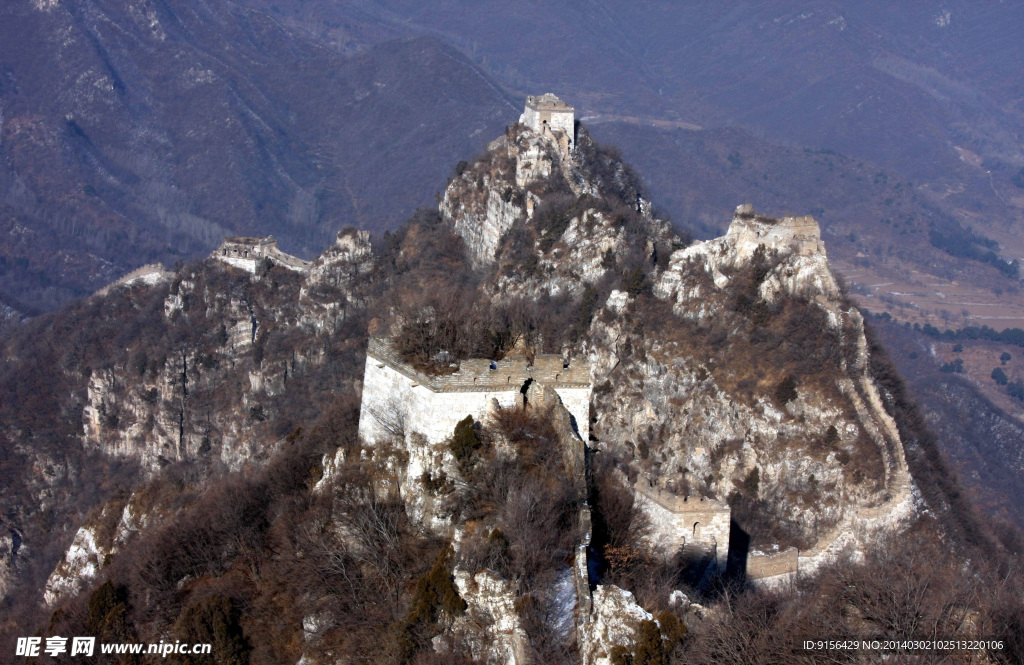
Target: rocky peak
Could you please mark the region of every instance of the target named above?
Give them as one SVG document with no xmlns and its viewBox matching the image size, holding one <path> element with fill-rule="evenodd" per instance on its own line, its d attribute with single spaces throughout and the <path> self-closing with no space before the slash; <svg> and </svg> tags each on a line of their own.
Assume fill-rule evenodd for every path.
<svg viewBox="0 0 1024 665">
<path fill-rule="evenodd" d="M 551 140 L 522 125 L 515 125 L 488 146 L 488 150 L 471 165 L 461 161 L 439 205 L 440 214 L 464 240 L 474 265 L 480 266 L 492 264 L 501 239 L 517 220 L 525 219 L 540 199 L 527 188 L 533 183 L 551 178 L 561 159 Z"/>
<path fill-rule="evenodd" d="M 818 223 L 812 216 L 775 218 L 757 214 L 750 204 L 738 206 L 725 236 L 692 245 L 673 254 L 669 266 L 654 289 L 660 297 L 673 298 L 681 305 L 685 301 L 697 301 L 708 291 L 703 276 L 709 276 L 717 290 L 727 289 L 746 268 L 753 266 L 759 274 L 758 296 L 771 304 L 785 296 L 813 298 L 820 296 L 819 303 L 825 306 L 840 299 L 840 289 L 829 265 Z M 690 315 L 702 316 L 703 309 L 690 310 Z M 693 270 L 698 265 L 702 270 Z"/>
<path fill-rule="evenodd" d="M 749 259 L 760 245 L 764 245 L 768 251 L 779 251 L 804 256 L 825 256 L 825 249 L 821 237 L 819 225 L 812 216 L 773 218 L 755 213 L 753 206 L 748 203 L 737 207 L 725 239 L 734 246 L 736 259 Z"/>
<path fill-rule="evenodd" d="M 609 275 L 652 265 L 648 262 L 683 245 L 668 223 L 653 216 L 649 202 L 644 199 L 637 177 L 614 150 L 604 149 L 591 139 L 584 126 L 577 126 L 575 148 L 566 152 L 558 141 L 565 133 L 537 132 L 523 124 L 515 124 L 489 146 L 488 150 L 471 164 L 460 162 L 439 206 L 442 219 L 464 240 L 474 267 L 497 270 L 497 277 L 487 288 L 496 296 L 579 295 Z"/>
</svg>

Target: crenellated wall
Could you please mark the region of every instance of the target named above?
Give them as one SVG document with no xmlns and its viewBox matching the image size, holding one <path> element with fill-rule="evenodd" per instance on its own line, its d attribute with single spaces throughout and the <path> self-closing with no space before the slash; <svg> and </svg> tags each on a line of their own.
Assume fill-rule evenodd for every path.
<svg viewBox="0 0 1024 665">
<path fill-rule="evenodd" d="M 768 588 L 776 587 L 794 580 L 799 572 L 799 562 L 800 556 L 798 550 L 794 548 L 790 548 L 783 551 L 774 553 L 750 552 L 747 556 L 745 574 L 747 580 L 756 586 Z"/>
<path fill-rule="evenodd" d="M 372 339 L 368 347 L 359 428 L 360 437 L 371 444 L 398 431 L 419 433 L 431 444 L 440 442 L 451 436 L 457 423 L 469 414 L 479 421 L 490 411 L 494 402 L 504 408 L 523 404 L 524 394 L 520 391 L 529 380 L 537 381 L 553 389 L 573 418 L 577 432 L 585 442 L 589 436 L 589 406 L 591 390 L 589 366 L 585 361 L 564 362 L 559 355 L 538 355 L 531 365 L 524 357 L 493 361 L 474 359 L 462 361 L 457 371 L 449 375 L 429 376 L 402 362 L 395 351 L 383 340 Z"/>
<path fill-rule="evenodd" d="M 655 487 L 648 477 L 641 476 L 634 486 L 634 491 L 641 507 L 652 524 L 652 542 L 666 554 L 671 555 L 684 548 L 712 553 L 717 567 L 724 566 L 729 547 L 731 508 L 726 504 L 703 497 L 681 497 Z"/>
<path fill-rule="evenodd" d="M 541 133 L 546 129 L 563 132 L 570 137 L 574 137 L 574 108 L 569 106 L 556 96 L 550 93 L 538 96 L 528 96 L 520 122 L 528 126 L 537 133 Z"/>
<path fill-rule="evenodd" d="M 260 260 L 267 259 L 278 265 L 297 272 L 308 273 L 312 263 L 281 251 L 277 246 L 277 242 L 271 235 L 265 238 L 247 237 L 233 237 L 225 238 L 220 247 L 213 253 L 212 257 L 233 266 L 255 274 L 257 265 Z"/>
</svg>

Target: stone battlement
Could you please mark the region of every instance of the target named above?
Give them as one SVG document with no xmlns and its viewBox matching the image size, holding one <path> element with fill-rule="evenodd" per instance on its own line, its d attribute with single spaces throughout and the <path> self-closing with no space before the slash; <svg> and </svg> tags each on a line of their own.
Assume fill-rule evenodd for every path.
<svg viewBox="0 0 1024 665">
<path fill-rule="evenodd" d="M 532 364 L 524 357 L 515 357 L 494 361 L 483 359 L 467 359 L 460 362 L 458 370 L 451 374 L 432 376 L 415 369 L 403 361 L 387 340 L 370 339 L 367 354 L 418 384 L 433 392 L 484 392 L 519 391 L 526 380 L 532 379 L 554 388 L 589 388 L 591 384 L 589 363 L 585 360 L 575 360 L 570 363 L 564 362 L 561 356 L 550 354 L 537 355 Z"/>
<path fill-rule="evenodd" d="M 367 351 L 359 429 L 360 435 L 369 444 L 394 436 L 400 431 L 407 437 L 414 433 L 421 434 L 430 445 L 440 442 L 451 436 L 456 424 L 469 414 L 476 420 L 484 420 L 496 407 L 505 408 L 521 407 L 525 404 L 530 387 L 535 382 L 552 389 L 570 414 L 573 427 L 582 441 L 589 440 L 590 365 L 584 361 L 574 361 L 568 367 L 558 355 L 539 355 L 531 365 L 525 358 L 511 358 L 499 361 L 481 359 L 463 360 L 456 373 L 440 376 L 430 376 L 410 366 L 401 359 L 387 339 L 370 339 Z"/>
<path fill-rule="evenodd" d="M 575 145 L 575 113 L 574 108 L 566 104 L 554 94 L 548 93 L 538 96 L 527 96 L 524 111 L 520 118 L 520 122 L 538 134 L 553 140 L 558 145 L 563 156 L 567 156 Z"/>
<path fill-rule="evenodd" d="M 124 275 L 112 283 L 98 290 L 94 295 L 100 296 L 104 296 L 116 287 L 123 286 L 127 286 L 141 282 L 148 284 L 154 284 L 160 281 L 170 279 L 174 274 L 167 271 L 161 263 L 155 263 L 142 266 Z"/>
<path fill-rule="evenodd" d="M 728 504 L 704 497 L 679 496 L 655 487 L 648 479 L 641 477 L 634 486 L 637 491 L 666 510 L 676 514 L 685 514 L 692 515 L 705 514 L 709 516 L 721 513 L 731 513 Z"/>
<path fill-rule="evenodd" d="M 747 555 L 745 575 L 748 581 L 765 586 L 769 586 L 790 580 L 799 572 L 799 551 L 795 548 L 790 548 L 781 552 L 773 553 L 751 552 Z"/>
<path fill-rule="evenodd" d="M 276 239 L 272 236 L 261 238 L 257 237 L 235 236 L 225 238 L 220 247 L 213 253 L 212 257 L 234 266 L 255 274 L 257 263 L 261 260 L 268 260 L 275 264 L 297 272 L 307 273 L 310 269 L 311 262 L 303 260 L 283 252 L 278 248 Z"/>
<path fill-rule="evenodd" d="M 702 549 L 712 554 L 717 568 L 723 566 L 729 547 L 731 509 L 727 504 L 704 497 L 681 497 L 655 486 L 649 477 L 641 475 L 633 486 L 635 496 L 639 499 L 638 503 L 650 520 L 652 528 L 652 540 L 665 554 L 670 555 L 682 549 Z"/>
</svg>

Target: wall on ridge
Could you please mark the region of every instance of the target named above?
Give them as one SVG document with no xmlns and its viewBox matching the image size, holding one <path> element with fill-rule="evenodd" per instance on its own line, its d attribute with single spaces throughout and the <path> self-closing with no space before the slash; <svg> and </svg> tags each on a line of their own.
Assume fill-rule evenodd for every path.
<svg viewBox="0 0 1024 665">
<path fill-rule="evenodd" d="M 448 389 L 436 390 L 431 387 L 428 379 L 378 353 L 380 348 L 371 343 L 366 360 L 359 428 L 359 434 L 366 442 L 371 444 L 388 437 L 395 431 L 418 432 L 431 444 L 443 441 L 452 435 L 455 425 L 469 414 L 479 421 L 490 412 L 494 401 L 504 408 L 523 405 L 523 394 L 519 391 L 525 380 L 517 377 L 506 386 L 496 385 L 482 386 L 462 385 Z M 589 435 L 589 406 L 591 390 L 589 386 L 547 384 L 555 391 L 573 418 L 580 437 L 586 442 Z"/>
</svg>

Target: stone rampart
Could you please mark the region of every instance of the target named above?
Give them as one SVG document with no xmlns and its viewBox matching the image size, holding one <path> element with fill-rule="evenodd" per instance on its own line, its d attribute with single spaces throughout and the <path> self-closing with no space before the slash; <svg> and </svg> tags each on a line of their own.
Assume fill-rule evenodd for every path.
<svg viewBox="0 0 1024 665">
<path fill-rule="evenodd" d="M 681 497 L 655 487 L 648 478 L 641 476 L 634 486 L 635 495 L 639 500 L 640 505 L 651 522 L 654 544 L 670 555 L 683 548 L 704 549 L 713 553 L 716 564 L 723 564 L 728 553 L 731 516 L 731 510 L 727 504 L 703 497 Z"/>
<path fill-rule="evenodd" d="M 155 263 L 142 266 L 124 275 L 112 283 L 97 291 L 95 295 L 100 296 L 104 296 L 117 286 L 127 286 L 135 283 L 142 282 L 148 284 L 154 284 L 160 281 L 171 278 L 173 274 L 165 269 L 161 263 Z"/>
<path fill-rule="evenodd" d="M 574 134 L 574 108 L 566 104 L 556 96 L 550 93 L 538 96 L 528 96 L 520 122 L 528 126 L 537 133 L 542 133 L 545 128 L 566 133 L 571 138 Z"/>
<path fill-rule="evenodd" d="M 225 238 L 220 247 L 213 253 L 212 257 L 233 266 L 255 274 L 258 262 L 265 259 L 275 264 L 297 272 L 308 273 L 312 263 L 283 252 L 278 248 L 276 240 L 271 236 L 264 238 L 237 236 Z"/>
<path fill-rule="evenodd" d="M 520 122 L 538 134 L 556 142 L 563 157 L 568 156 L 575 145 L 575 112 L 573 107 L 569 106 L 556 96 L 550 93 L 539 96 L 528 96 L 523 113 L 520 118 Z"/>
<path fill-rule="evenodd" d="M 738 206 L 725 238 L 733 241 L 738 257 L 746 261 L 759 245 L 764 245 L 767 250 L 780 250 L 789 249 L 801 256 L 820 255 L 824 256 L 825 252 L 820 233 L 820 228 L 816 220 L 811 216 L 795 217 L 785 217 L 781 219 L 774 219 L 755 214 L 751 205 Z"/>
<path fill-rule="evenodd" d="M 750 552 L 746 560 L 746 579 L 756 585 L 771 586 L 793 579 L 799 571 L 799 551 L 792 547 L 781 552 L 775 553 Z"/>
<path fill-rule="evenodd" d="M 371 443 L 399 432 L 419 432 L 431 444 L 440 442 L 451 436 L 456 424 L 469 414 L 479 421 L 490 412 L 494 404 L 504 408 L 523 405 L 522 387 L 532 379 L 552 388 L 571 415 L 578 433 L 585 442 L 589 435 L 589 405 L 591 390 L 589 367 L 585 360 L 567 364 L 557 355 L 538 356 L 531 365 L 524 357 L 492 361 L 475 359 L 463 361 L 454 374 L 430 376 L 404 363 L 385 340 L 371 339 L 367 353 L 359 431 L 364 440 Z"/>
<path fill-rule="evenodd" d="M 541 354 L 536 356 L 531 364 L 526 357 L 513 357 L 495 361 L 483 359 L 463 359 L 454 373 L 441 375 L 428 375 L 408 365 L 386 341 L 379 339 L 370 339 L 367 353 L 393 368 L 413 381 L 435 392 L 458 392 L 519 390 L 527 380 L 532 379 L 551 387 L 590 389 L 591 381 L 589 364 L 586 360 L 564 361 L 562 357 L 554 354 Z"/>
</svg>

